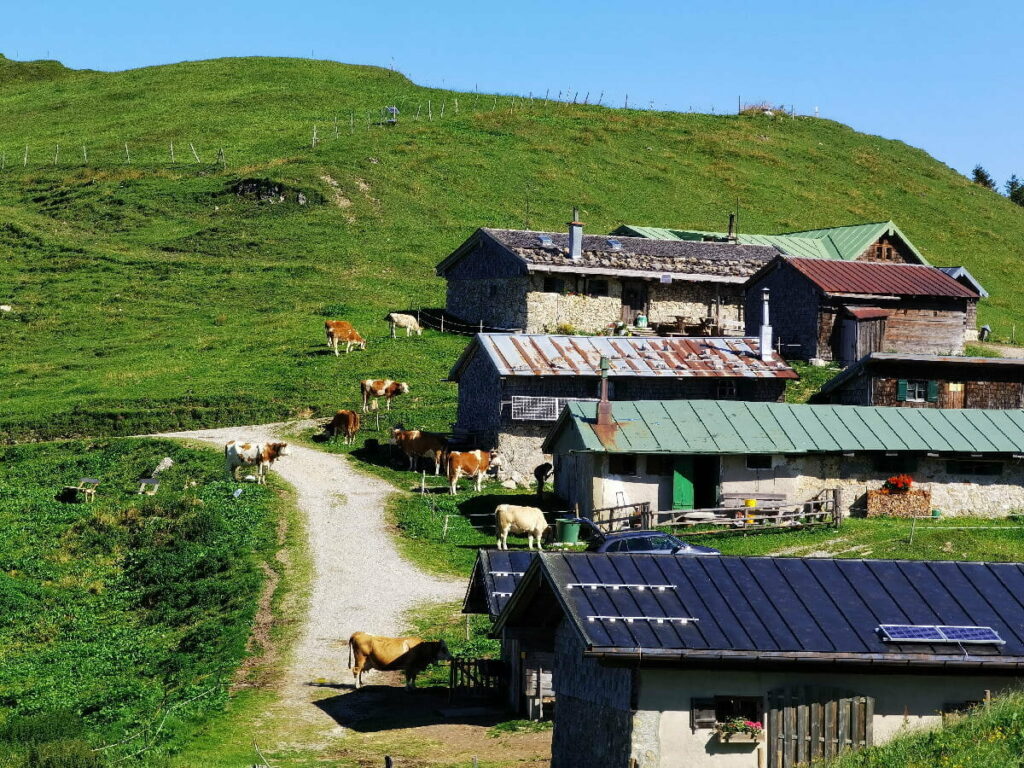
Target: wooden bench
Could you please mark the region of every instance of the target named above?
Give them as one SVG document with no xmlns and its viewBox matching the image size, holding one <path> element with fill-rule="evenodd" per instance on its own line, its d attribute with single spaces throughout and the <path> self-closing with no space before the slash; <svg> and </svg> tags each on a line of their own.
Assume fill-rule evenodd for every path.
<svg viewBox="0 0 1024 768">
<path fill-rule="evenodd" d="M 159 481 L 155 478 L 149 477 L 151 478 L 144 478 L 140 480 L 140 486 L 137 493 L 140 495 L 155 495 L 159 487 Z"/>
<path fill-rule="evenodd" d="M 94 478 L 81 478 L 77 486 L 64 486 L 61 493 L 61 500 L 74 502 L 81 499 L 88 503 L 94 501 L 97 488 L 101 481 Z"/>
<path fill-rule="evenodd" d="M 721 503 L 723 507 L 744 507 L 746 499 L 756 499 L 758 507 L 776 507 L 786 505 L 787 494 L 765 493 L 724 493 L 721 497 Z"/>
</svg>

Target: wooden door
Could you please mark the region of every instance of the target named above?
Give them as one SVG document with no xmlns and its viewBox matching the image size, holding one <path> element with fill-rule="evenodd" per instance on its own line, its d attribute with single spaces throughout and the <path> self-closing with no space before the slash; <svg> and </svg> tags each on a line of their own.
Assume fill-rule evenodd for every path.
<svg viewBox="0 0 1024 768">
<path fill-rule="evenodd" d="M 624 281 L 622 285 L 622 300 L 621 318 L 623 322 L 632 324 L 637 316 L 641 314 L 647 314 L 648 296 L 647 283 L 640 281 Z"/>
<path fill-rule="evenodd" d="M 673 476 L 673 490 L 672 509 L 693 509 L 695 496 L 694 491 L 694 460 L 692 456 L 680 456 L 675 458 Z"/>
<path fill-rule="evenodd" d="M 871 746 L 873 742 L 874 698 L 834 689 L 798 686 L 770 691 L 768 697 L 767 743 L 770 768 L 791 768 L 827 759 L 846 751 Z"/>
<path fill-rule="evenodd" d="M 839 341 L 839 349 L 834 351 L 840 363 L 845 365 L 857 361 L 858 337 L 858 323 L 856 319 L 851 317 L 842 318 L 842 323 Z"/>
</svg>

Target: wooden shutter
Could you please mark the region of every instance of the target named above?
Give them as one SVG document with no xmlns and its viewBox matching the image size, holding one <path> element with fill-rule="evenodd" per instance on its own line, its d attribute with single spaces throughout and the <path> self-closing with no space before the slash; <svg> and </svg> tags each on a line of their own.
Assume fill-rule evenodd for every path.
<svg viewBox="0 0 1024 768">
<path fill-rule="evenodd" d="M 932 380 L 927 381 L 927 394 L 926 398 L 928 402 L 937 402 L 939 391 L 938 381 Z"/>
<path fill-rule="evenodd" d="M 714 728 L 716 721 L 715 699 L 711 698 L 693 698 L 691 701 L 691 728 L 695 729 L 702 728 Z"/>
<path fill-rule="evenodd" d="M 694 461 L 692 456 L 680 456 L 675 459 L 673 478 L 673 509 L 694 509 Z"/>
<path fill-rule="evenodd" d="M 897 385 L 897 401 L 903 402 L 907 401 L 908 381 L 904 379 L 899 379 Z"/>
</svg>

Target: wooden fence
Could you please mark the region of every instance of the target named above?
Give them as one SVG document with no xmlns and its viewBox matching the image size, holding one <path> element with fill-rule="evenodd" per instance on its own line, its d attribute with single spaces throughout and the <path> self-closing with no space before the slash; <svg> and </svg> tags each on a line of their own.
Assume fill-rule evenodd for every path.
<svg viewBox="0 0 1024 768">
<path fill-rule="evenodd" d="M 748 534 L 775 531 L 782 529 L 792 530 L 819 527 L 839 527 L 842 516 L 838 508 L 838 489 L 826 489 L 806 502 L 792 503 L 774 503 L 753 507 L 726 507 L 696 510 L 671 510 L 651 513 L 651 526 L 659 528 L 683 529 L 701 526 L 700 530 L 674 530 L 675 535 L 708 535 L 736 533 Z M 706 526 L 718 528 L 708 530 Z"/>
<path fill-rule="evenodd" d="M 873 744 L 874 698 L 814 687 L 795 687 L 770 691 L 768 697 L 768 736 L 769 768 L 793 768 L 833 757 L 845 751 L 859 749 Z"/>
<path fill-rule="evenodd" d="M 504 663 L 496 659 L 462 658 L 453 658 L 450 664 L 449 693 L 449 702 L 456 698 L 499 699 L 503 694 L 506 674 Z"/>
<path fill-rule="evenodd" d="M 649 502 L 634 503 L 596 509 L 592 513 L 592 522 L 604 533 L 634 528 L 650 528 L 653 520 Z"/>
</svg>

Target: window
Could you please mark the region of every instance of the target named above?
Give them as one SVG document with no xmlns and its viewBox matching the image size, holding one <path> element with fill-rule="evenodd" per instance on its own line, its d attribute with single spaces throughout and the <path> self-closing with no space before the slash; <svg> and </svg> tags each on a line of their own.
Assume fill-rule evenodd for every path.
<svg viewBox="0 0 1024 768">
<path fill-rule="evenodd" d="M 622 541 L 614 542 L 610 544 L 605 548 L 605 552 L 617 552 L 622 551 L 623 545 L 628 542 Z M 597 541 L 599 542 L 599 538 Z"/>
<path fill-rule="evenodd" d="M 946 464 L 946 473 L 953 474 L 994 476 L 1003 474 L 1003 462 L 999 461 L 967 460 L 949 460 Z"/>
<path fill-rule="evenodd" d="M 691 727 L 695 729 L 704 728 L 709 729 L 714 728 L 717 722 L 723 722 L 738 717 L 757 722 L 764 722 L 763 703 L 761 697 L 735 696 L 715 696 L 715 697 L 691 699 Z"/>
<path fill-rule="evenodd" d="M 872 464 L 874 471 L 889 474 L 896 474 L 913 473 L 917 471 L 918 467 L 918 460 L 916 456 L 910 455 L 904 455 L 888 456 L 880 454 L 873 455 Z"/>
<path fill-rule="evenodd" d="M 565 282 L 563 278 L 549 277 L 544 277 L 543 288 L 543 292 L 548 293 L 556 293 L 561 294 L 565 292 Z"/>
<path fill-rule="evenodd" d="M 608 280 L 588 280 L 588 295 L 595 297 L 605 297 L 609 295 Z"/>
<path fill-rule="evenodd" d="M 725 399 L 736 399 L 738 396 L 736 380 L 727 380 L 725 381 L 721 381 L 717 384 L 716 393 L 716 399 L 724 400 Z"/>
<path fill-rule="evenodd" d="M 630 454 L 611 454 L 608 458 L 608 468 L 609 474 L 616 475 L 636 475 L 637 471 L 637 459 L 636 455 Z"/>
<path fill-rule="evenodd" d="M 773 467 L 771 455 L 759 455 L 747 455 L 746 460 L 746 466 L 748 470 L 769 470 Z"/>
<path fill-rule="evenodd" d="M 925 380 L 909 380 L 901 379 L 897 381 L 897 401 L 902 402 L 937 402 L 938 398 L 938 382 Z"/>
<path fill-rule="evenodd" d="M 649 475 L 660 475 L 664 476 L 673 474 L 674 466 L 674 457 L 669 455 L 664 455 L 656 454 L 656 455 L 646 455 L 646 473 Z"/>
</svg>

